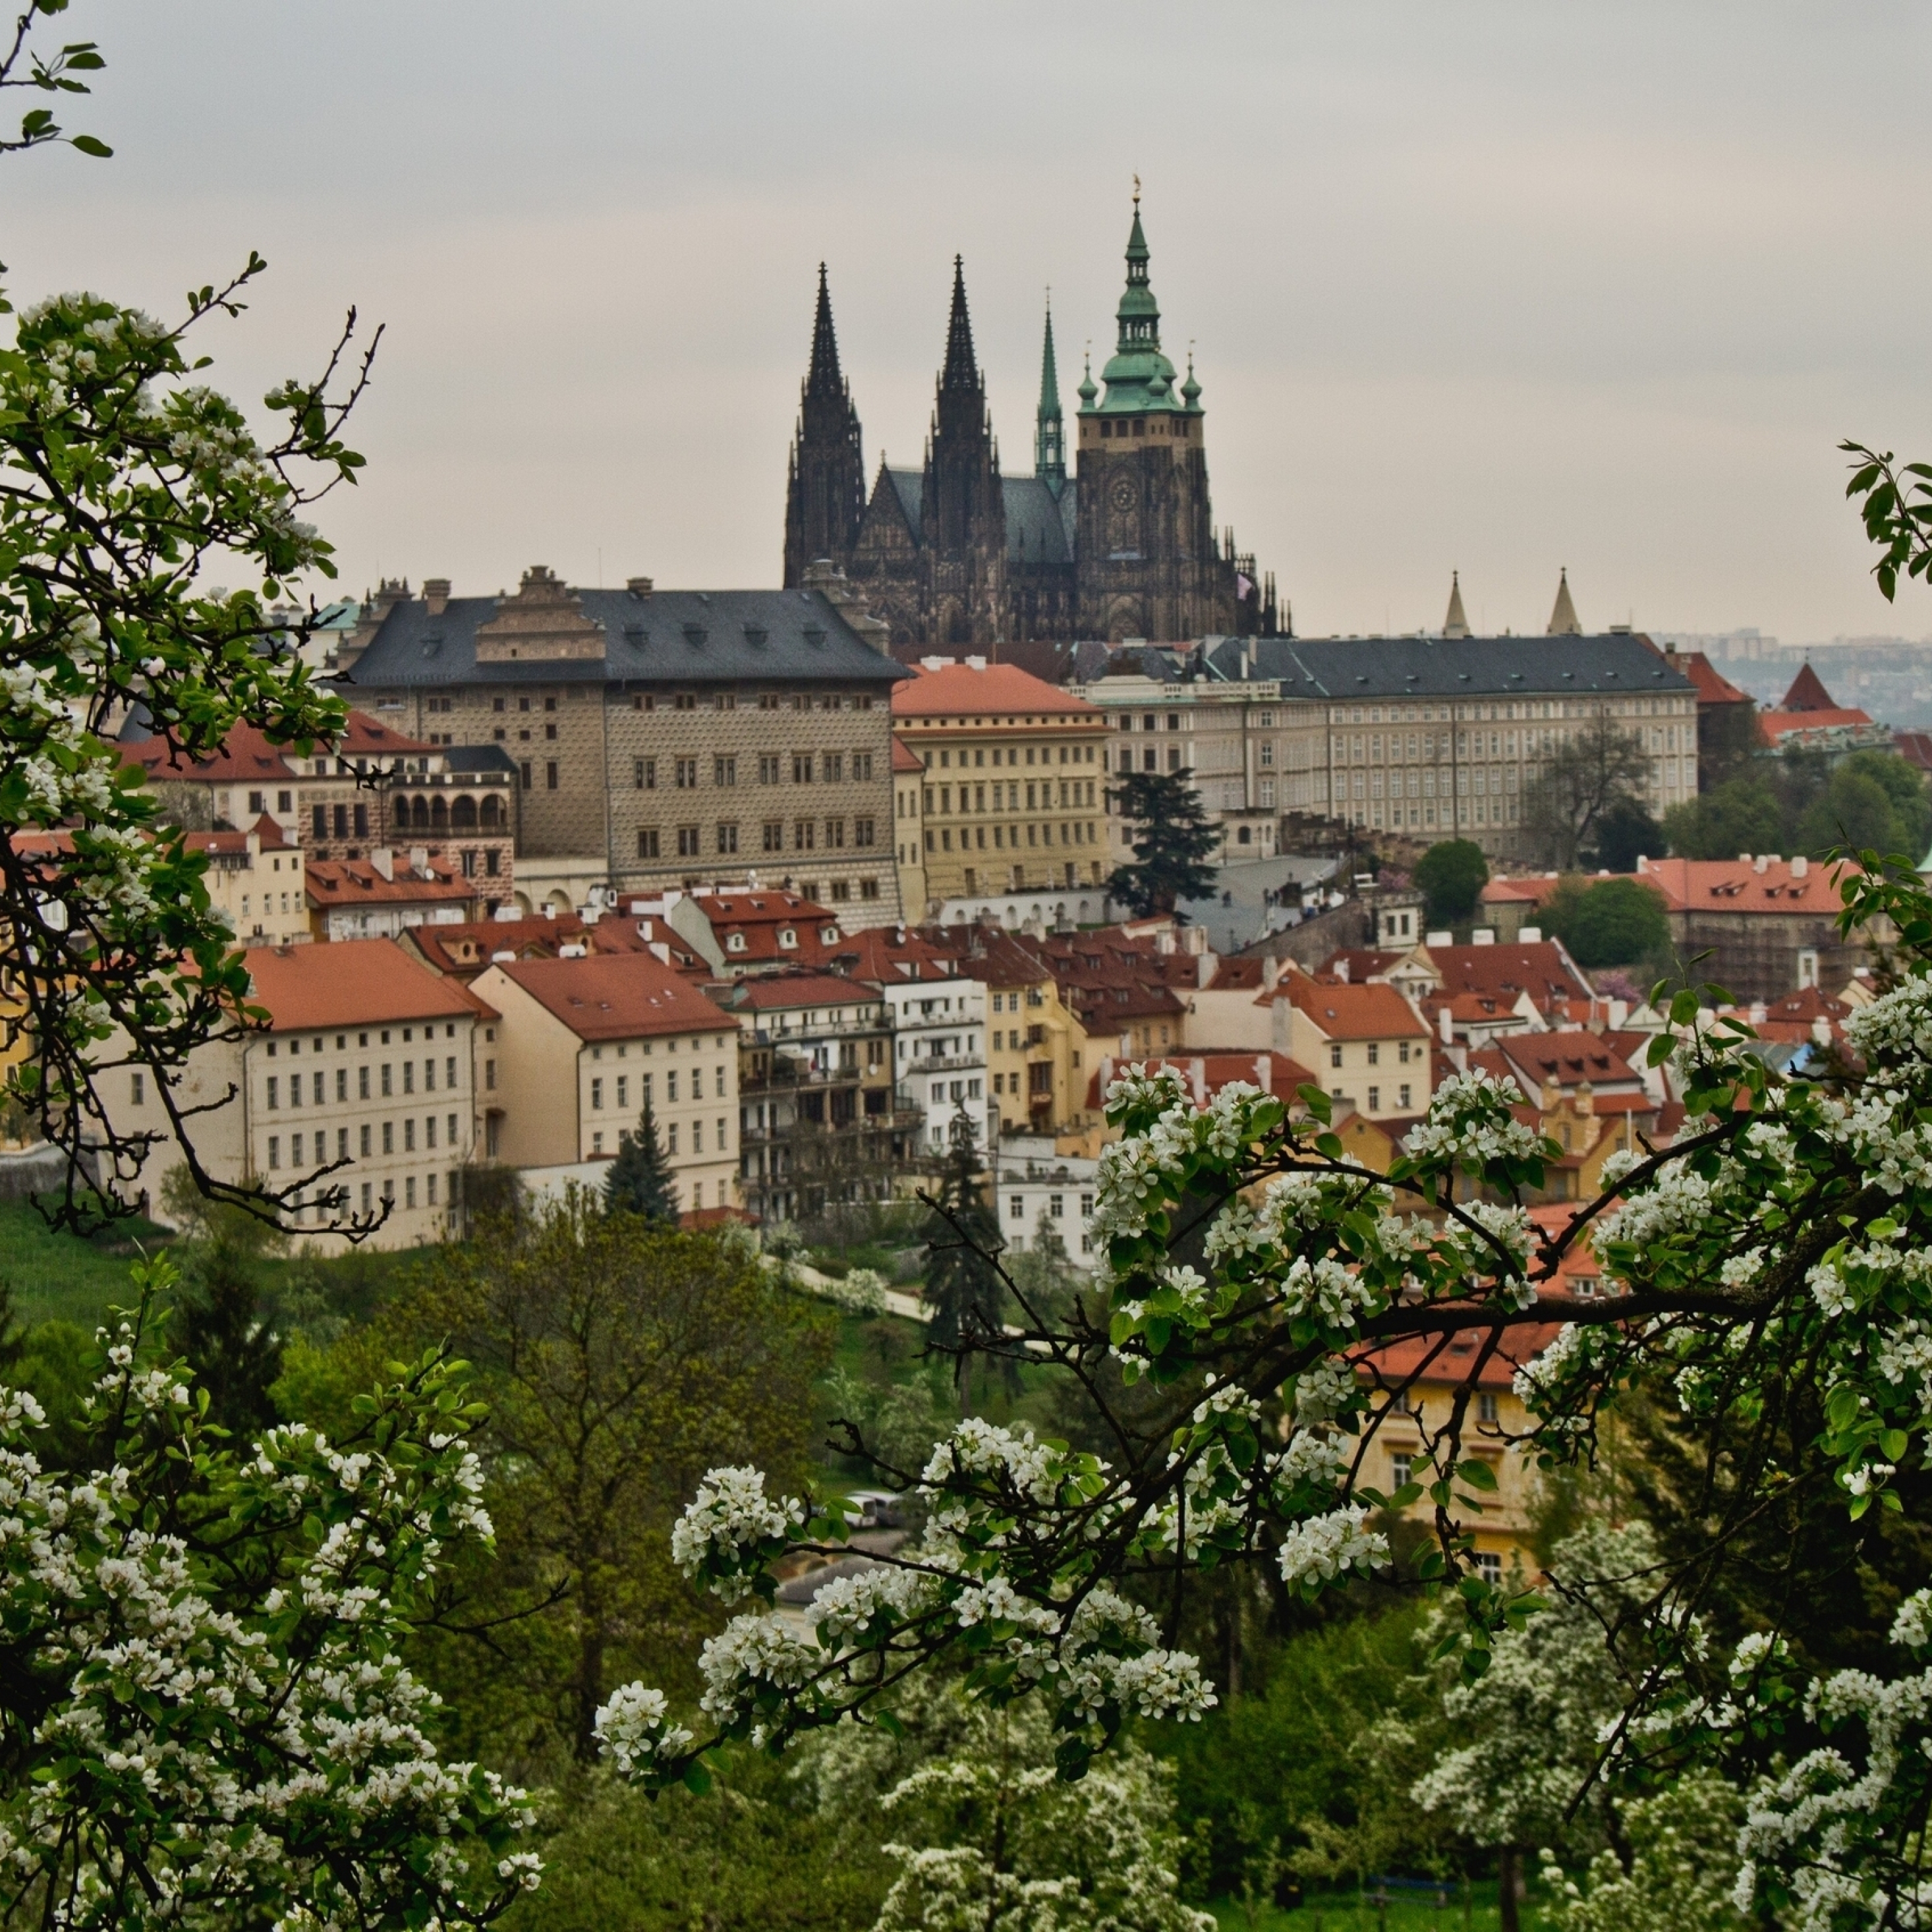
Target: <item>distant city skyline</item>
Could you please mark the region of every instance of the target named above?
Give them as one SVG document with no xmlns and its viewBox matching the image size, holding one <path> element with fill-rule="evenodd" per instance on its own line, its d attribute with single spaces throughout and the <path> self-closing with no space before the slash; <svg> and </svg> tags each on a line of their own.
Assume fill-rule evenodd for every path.
<svg viewBox="0 0 1932 1932">
<path fill-rule="evenodd" d="M 460 592 L 511 587 L 536 562 L 574 581 L 754 587 L 779 580 L 784 476 L 821 258 L 828 262 L 868 470 L 919 460 L 944 350 L 952 256 L 964 254 L 980 355 L 1008 474 L 1028 471 L 1042 308 L 1050 283 L 1066 385 L 1110 341 L 1131 177 L 1140 175 L 1170 356 L 1196 353 L 1216 523 L 1270 566 L 1304 634 L 1407 632 L 1440 624 L 1454 568 L 1475 630 L 1539 631 L 1564 566 L 1585 626 L 1718 633 L 1753 627 L 1787 641 L 1932 633 L 1932 593 L 1879 598 L 1835 445 L 1844 436 L 1932 456 L 1932 263 L 1901 238 L 1932 170 L 1917 131 L 1932 64 L 1932 20 L 1903 0 L 1825 14 L 1792 4 L 1549 10 L 1526 0 L 1366 4 L 1225 4 L 1185 15 L 1139 4 L 900 8 L 841 0 L 804 12 L 761 0 L 720 10 L 583 0 L 531 17 L 494 0 L 272 10 L 220 0 L 179 10 L 77 0 L 70 31 L 101 43 L 109 69 L 71 118 L 115 145 L 109 162 L 52 150 L 8 160 L 7 289 L 16 303 L 82 285 L 165 314 L 258 246 L 272 263 L 246 318 L 206 332 L 216 382 L 244 403 L 316 362 L 347 304 L 389 330 L 355 440 L 370 458 L 362 485 L 322 508 L 350 591 L 383 574 L 449 575 Z"/>
</svg>

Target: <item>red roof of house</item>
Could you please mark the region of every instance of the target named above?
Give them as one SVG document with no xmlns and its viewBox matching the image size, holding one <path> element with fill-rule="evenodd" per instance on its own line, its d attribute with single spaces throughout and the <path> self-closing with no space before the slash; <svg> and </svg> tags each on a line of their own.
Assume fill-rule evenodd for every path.
<svg viewBox="0 0 1932 1932">
<path fill-rule="evenodd" d="M 1377 1374 L 1384 1386 L 1472 1386 L 1486 1391 L 1508 1388 L 1518 1366 L 1541 1353 L 1556 1338 L 1561 1324 L 1536 1322 L 1506 1329 L 1485 1362 L 1481 1354 L 1488 1337 L 1480 1328 L 1463 1331 L 1444 1343 L 1438 1336 L 1417 1336 L 1355 1352 L 1352 1357 L 1364 1379 Z"/>
<path fill-rule="evenodd" d="M 684 976 L 649 952 L 507 962 L 493 967 L 584 1040 L 626 1040 L 685 1032 L 717 1032 L 734 1024 L 728 1015 Z"/>
<path fill-rule="evenodd" d="M 1690 680 L 1696 692 L 1696 703 L 1700 707 L 1750 703 L 1748 694 L 1723 676 L 1702 652 L 1676 653 L 1676 665 Z"/>
<path fill-rule="evenodd" d="M 910 928 L 874 926 L 845 934 L 836 949 L 842 971 L 852 978 L 882 986 L 914 981 L 928 982 L 965 976 L 962 962 L 919 930 Z"/>
<path fill-rule="evenodd" d="M 728 996 L 733 1010 L 747 1009 L 757 1012 L 828 1006 L 875 1006 L 879 996 L 877 988 L 867 982 L 823 973 L 802 973 L 748 979 L 733 984 Z"/>
<path fill-rule="evenodd" d="M 1874 722 L 1862 709 L 1834 709 L 1794 712 L 1780 710 L 1760 712 L 1757 716 L 1760 735 L 1766 743 L 1775 745 L 1781 737 L 1845 728 L 1870 728 Z"/>
<path fill-rule="evenodd" d="M 1808 661 L 1796 675 L 1778 709 L 1786 712 L 1831 712 L 1839 709 L 1814 668 Z"/>
<path fill-rule="evenodd" d="M 1318 976 L 1333 979 L 1340 982 L 1360 984 L 1384 974 L 1408 955 L 1400 951 L 1369 949 L 1345 949 L 1336 951 L 1323 964 Z"/>
<path fill-rule="evenodd" d="M 1442 980 L 1442 991 L 1450 996 L 1474 992 L 1511 1004 L 1526 990 L 1540 1008 L 1556 1000 L 1592 997 L 1588 984 L 1558 942 L 1544 940 L 1506 945 L 1429 946 L 1426 951 Z"/>
<path fill-rule="evenodd" d="M 385 878 L 371 860 L 307 862 L 304 880 L 310 905 L 318 910 L 346 905 L 464 903 L 475 900 L 476 883 L 459 876 L 452 862 L 442 858 L 429 859 L 426 872 L 417 872 L 404 853 L 392 855 L 392 877 Z"/>
<path fill-rule="evenodd" d="M 1273 993 L 1263 995 L 1259 1004 L 1286 998 L 1304 1014 L 1330 1040 L 1375 1040 L 1430 1036 L 1430 1029 L 1402 994 L 1388 983 L 1361 985 L 1317 982 L 1303 974 L 1294 973 L 1285 976 Z"/>
<path fill-rule="evenodd" d="M 820 967 L 840 952 L 851 951 L 853 936 L 843 930 L 834 911 L 800 895 L 776 889 L 693 894 L 692 903 L 704 914 L 728 966 L 789 964 Z"/>
<path fill-rule="evenodd" d="M 976 668 L 970 659 L 937 662 L 926 660 L 911 665 L 916 676 L 894 686 L 890 705 L 895 718 L 952 717 L 960 721 L 1015 722 L 1024 718 L 1050 719 L 1057 723 L 1081 721 L 1104 729 L 1105 716 L 1099 707 L 1011 664 L 985 663 Z"/>
<path fill-rule="evenodd" d="M 126 764 L 140 766 L 152 778 L 213 784 L 276 782 L 303 776 L 286 760 L 298 755 L 291 747 L 275 746 L 254 727 L 239 724 L 232 728 L 220 750 L 202 759 L 189 760 L 176 754 L 160 735 L 127 742 L 120 747 Z M 341 737 L 333 746 L 318 741 L 318 748 L 334 757 L 402 756 L 431 753 L 436 748 L 404 736 L 362 712 L 351 710 Z"/>
<path fill-rule="evenodd" d="M 1896 754 L 1922 771 L 1932 772 L 1932 733 L 1894 730 L 1892 736 L 1892 747 Z"/>
<path fill-rule="evenodd" d="M 894 733 L 892 740 L 892 769 L 895 772 L 909 773 L 922 772 L 926 769 L 924 762 L 898 734 Z"/>
<path fill-rule="evenodd" d="M 1745 912 L 1771 915 L 1835 914 L 1842 905 L 1839 881 L 1859 869 L 1844 861 L 1826 865 L 1802 859 L 1741 857 L 1735 860 L 1640 858 L 1637 875 L 1660 891 L 1670 911 L 1708 910 Z"/>
<path fill-rule="evenodd" d="M 293 850 L 284 837 L 278 822 L 266 813 L 259 817 L 254 826 L 240 831 L 190 831 L 184 835 L 184 843 L 188 850 L 205 853 L 211 857 L 247 854 L 250 835 L 256 836 L 260 851 L 274 853 Z"/>
<path fill-rule="evenodd" d="M 1486 881 L 1479 897 L 1484 904 L 1514 904 L 1536 905 L 1553 890 L 1561 875 L 1554 872 L 1538 874 L 1492 877 Z"/>
<path fill-rule="evenodd" d="M 1534 1103 L 1546 1080 L 1554 1082 L 1559 1089 L 1573 1088 L 1587 1080 L 1595 1088 L 1613 1084 L 1640 1088 L 1640 1078 L 1625 1059 L 1598 1035 L 1581 1029 L 1556 1032 L 1502 1035 L 1491 1046 L 1470 1056 L 1472 1065 L 1480 1062 L 1491 1071 L 1514 1072 L 1528 1099 Z"/>
<path fill-rule="evenodd" d="M 1005 988 L 1036 986 L 1054 978 L 1052 965 L 1031 940 L 1000 928 L 974 924 L 921 928 L 921 937 L 952 961 L 958 972 L 989 987 Z"/>
<path fill-rule="evenodd" d="M 410 956 L 392 938 L 342 940 L 328 945 L 248 948 L 245 957 L 253 986 L 252 1000 L 272 1012 L 274 1030 L 286 1033 L 334 1027 L 368 1026 L 457 1017 L 495 1016 L 494 1012 L 454 980 L 443 977 Z"/>
</svg>

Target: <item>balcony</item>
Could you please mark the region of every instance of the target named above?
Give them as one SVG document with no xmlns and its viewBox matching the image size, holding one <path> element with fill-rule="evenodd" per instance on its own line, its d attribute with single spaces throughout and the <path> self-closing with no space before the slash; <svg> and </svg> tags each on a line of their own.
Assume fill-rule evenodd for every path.
<svg viewBox="0 0 1932 1932">
<path fill-rule="evenodd" d="M 929 1071 L 983 1070 L 986 1063 L 982 1054 L 951 1056 L 927 1055 L 902 1060 L 902 1075 L 910 1078 Z"/>
<path fill-rule="evenodd" d="M 794 1060 L 776 1059 L 769 1072 L 763 1076 L 741 1074 L 738 1090 L 741 1095 L 848 1086 L 884 1084 L 886 1076 L 884 1066 L 867 1070 L 855 1066 L 819 1069 Z"/>
</svg>

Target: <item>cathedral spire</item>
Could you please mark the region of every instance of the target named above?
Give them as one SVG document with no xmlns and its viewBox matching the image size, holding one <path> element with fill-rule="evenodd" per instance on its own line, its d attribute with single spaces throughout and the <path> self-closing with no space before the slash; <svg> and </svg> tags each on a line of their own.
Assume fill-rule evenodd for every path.
<svg viewBox="0 0 1932 1932">
<path fill-rule="evenodd" d="M 818 297 L 809 367 L 803 394 L 810 398 L 842 397 L 844 394 L 830 302 L 826 263 L 819 264 Z"/>
<path fill-rule="evenodd" d="M 1442 634 L 1445 639 L 1466 639 L 1470 634 L 1460 588 L 1460 572 L 1452 571 L 1452 592 Z"/>
<path fill-rule="evenodd" d="M 1040 396 L 1036 413 L 1036 474 L 1047 483 L 1057 498 L 1066 480 L 1064 425 L 1058 385 L 1057 366 L 1049 295 L 1044 330 Z"/>
<path fill-rule="evenodd" d="M 1582 629 L 1567 580 L 1567 566 L 1560 573 L 1558 590 L 1546 634 L 1552 636 L 1582 635 Z"/>
<path fill-rule="evenodd" d="M 980 390 L 982 382 L 976 367 L 963 277 L 963 259 L 956 255 L 955 273 L 945 363 L 939 383 L 941 391 Z"/>
</svg>

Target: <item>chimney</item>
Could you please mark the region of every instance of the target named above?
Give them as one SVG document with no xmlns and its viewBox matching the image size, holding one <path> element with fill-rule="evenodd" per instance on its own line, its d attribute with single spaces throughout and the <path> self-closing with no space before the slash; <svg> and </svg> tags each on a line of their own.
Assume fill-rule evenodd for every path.
<svg viewBox="0 0 1932 1932">
<path fill-rule="evenodd" d="M 1262 966 L 1262 986 L 1264 994 L 1274 993 L 1279 981 L 1280 968 L 1279 959 L 1272 955 L 1264 957 Z"/>
<path fill-rule="evenodd" d="M 1790 869 L 1791 876 L 1794 880 L 1804 878 L 1808 874 L 1808 858 L 1802 854 L 1794 856 L 1790 862 Z"/>
<path fill-rule="evenodd" d="M 1526 944 L 1540 943 L 1544 936 L 1540 927 L 1535 926 L 1526 926 L 1520 928 L 1518 936 L 1519 943 Z"/>
<path fill-rule="evenodd" d="M 1594 1114 L 1594 1090 L 1591 1082 L 1586 1079 L 1579 1083 L 1574 1092 L 1574 1112 L 1580 1116 L 1588 1118 Z"/>
<path fill-rule="evenodd" d="M 1197 961 L 1197 988 L 1205 989 L 1211 984 L 1218 961 L 1212 953 L 1204 952 Z"/>
<path fill-rule="evenodd" d="M 1554 1076 L 1548 1076 L 1542 1082 L 1540 1090 L 1540 1105 L 1541 1111 L 1546 1113 L 1553 1111 L 1560 1102 L 1562 1092 Z"/>
<path fill-rule="evenodd" d="M 1189 1062 L 1190 1078 L 1196 1108 L 1205 1107 L 1209 1098 L 1204 1058 L 1196 1057 Z"/>
<path fill-rule="evenodd" d="M 1342 984 L 1350 983 L 1351 970 L 1349 961 L 1345 956 L 1337 962 L 1335 967 L 1336 976 Z"/>
<path fill-rule="evenodd" d="M 1754 865 L 1754 870 L 1758 874 L 1762 875 L 1766 873 L 1774 855 L 1756 855 Z"/>
<path fill-rule="evenodd" d="M 628 594 L 634 599 L 642 600 L 652 596 L 654 587 L 654 580 L 648 576 L 635 576 L 626 579 L 626 586 Z"/>
<path fill-rule="evenodd" d="M 430 876 L 429 854 L 427 848 L 412 848 L 408 853 L 411 871 L 425 878 Z"/>
<path fill-rule="evenodd" d="M 450 598 L 452 584 L 450 579 L 438 578 L 424 580 L 422 588 L 428 613 L 430 616 L 439 616 L 444 614 Z"/>
<path fill-rule="evenodd" d="M 1454 1044 L 1453 1017 L 1450 1005 L 1446 1001 L 1438 1010 L 1438 1028 L 1442 1043 L 1446 1046 Z"/>
<path fill-rule="evenodd" d="M 379 875 L 386 881 L 392 880 L 394 877 L 394 854 L 388 848 L 373 848 L 369 855 L 370 863 Z"/>
<path fill-rule="evenodd" d="M 1608 1002 L 1608 1013 L 1610 1030 L 1621 1030 L 1624 1027 L 1629 1014 L 1629 1004 L 1622 998 L 1615 998 Z"/>
<path fill-rule="evenodd" d="M 1477 946 L 1493 946 L 1496 942 L 1496 933 L 1494 928 L 1474 928 L 1471 934 L 1472 944 Z"/>
</svg>

